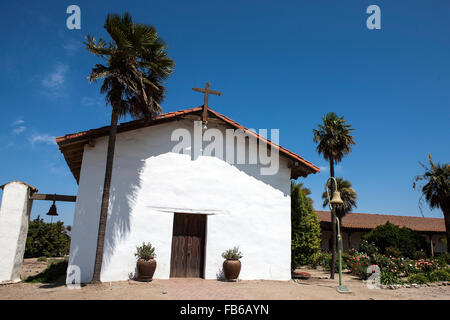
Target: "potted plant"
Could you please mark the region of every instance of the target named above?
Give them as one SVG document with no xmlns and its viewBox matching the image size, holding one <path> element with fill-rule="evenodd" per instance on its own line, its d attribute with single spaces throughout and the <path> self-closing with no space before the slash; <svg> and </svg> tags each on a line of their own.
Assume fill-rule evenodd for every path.
<svg viewBox="0 0 450 320">
<path fill-rule="evenodd" d="M 137 281 L 143 281 L 147 282 L 151 281 L 155 271 L 157 263 L 155 259 L 155 249 L 150 243 L 146 244 L 147 243 L 143 242 L 142 246 L 137 247 L 135 255 L 138 259 L 137 264 Z"/>
<path fill-rule="evenodd" d="M 243 256 L 241 252 L 239 251 L 239 247 L 234 247 L 233 249 L 229 249 L 222 253 L 222 256 L 225 260 L 223 264 L 223 271 L 226 279 L 229 280 L 235 280 L 238 278 L 241 268 L 241 264 L 240 260 Z"/>
</svg>

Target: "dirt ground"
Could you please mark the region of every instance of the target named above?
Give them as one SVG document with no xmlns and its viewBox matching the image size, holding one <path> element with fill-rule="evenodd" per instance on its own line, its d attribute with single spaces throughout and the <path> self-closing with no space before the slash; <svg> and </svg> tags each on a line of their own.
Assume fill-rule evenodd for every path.
<svg viewBox="0 0 450 320">
<path fill-rule="evenodd" d="M 320 300 L 339 299 L 388 300 L 407 300 L 411 299 L 430 300 L 450 300 L 450 286 L 390 289 L 369 289 L 359 280 L 348 274 L 344 274 L 344 282 L 353 292 L 349 294 L 340 294 L 335 290 L 339 280 L 327 279 L 328 274 L 320 270 L 304 269 L 313 275 L 309 280 L 289 281 L 269 281 L 263 280 L 227 282 L 212 280 L 177 278 L 166 280 L 155 280 L 149 283 L 144 283 L 132 281 L 124 281 L 105 283 L 98 285 L 85 285 L 78 289 L 70 289 L 64 285 L 63 279 L 53 284 L 27 283 L 5 284 L 0 285 L 0 299 L 99 299 L 103 300 L 116 299 L 189 299 L 234 299 L 239 300 L 254 299 L 303 300 L 316 299 Z M 34 259 L 26 259 L 23 265 L 23 278 L 38 273 L 46 268 L 47 262 L 39 262 Z"/>
</svg>

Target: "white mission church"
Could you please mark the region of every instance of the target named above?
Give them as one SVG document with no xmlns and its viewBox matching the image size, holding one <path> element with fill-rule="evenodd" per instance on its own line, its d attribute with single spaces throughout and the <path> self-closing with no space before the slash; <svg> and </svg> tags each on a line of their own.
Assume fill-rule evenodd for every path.
<svg viewBox="0 0 450 320">
<path fill-rule="evenodd" d="M 154 278 L 165 279 L 176 275 L 175 270 L 186 270 L 185 275 L 215 279 L 221 274 L 223 260 L 221 252 L 238 245 L 243 254 L 240 279 L 287 280 L 291 278 L 291 257 L 290 180 L 313 173 L 320 169 L 296 154 L 281 147 L 209 108 L 199 107 L 160 115 L 150 122 L 138 120 L 118 125 L 111 189 L 110 205 L 106 231 L 101 281 L 126 280 L 134 276 L 136 266 L 135 247 L 149 241 L 156 249 L 157 266 Z M 76 202 L 69 262 L 69 270 L 80 269 L 80 282 L 85 283 L 92 279 L 105 168 L 109 126 L 56 138 L 58 145 L 79 185 Z M 202 119 L 207 112 L 207 123 L 202 123 Z"/>
</svg>

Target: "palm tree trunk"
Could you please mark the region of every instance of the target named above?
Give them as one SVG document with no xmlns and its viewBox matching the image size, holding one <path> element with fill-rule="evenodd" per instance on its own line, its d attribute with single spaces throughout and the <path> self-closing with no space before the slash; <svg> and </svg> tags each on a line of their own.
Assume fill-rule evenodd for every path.
<svg viewBox="0 0 450 320">
<path fill-rule="evenodd" d="M 336 215 L 334 210 L 332 210 L 331 215 L 331 227 L 332 231 L 331 246 L 332 259 L 331 260 L 330 279 L 334 279 L 335 274 L 336 260 L 336 244 L 337 240 L 336 227 Z M 332 158 L 330 160 L 330 177 L 334 177 L 334 162 Z M 333 194 L 334 190 L 334 185 L 332 182 L 331 187 L 331 191 Z"/>
<path fill-rule="evenodd" d="M 93 277 L 91 283 L 101 283 L 100 276 L 101 272 L 105 237 L 106 228 L 109 204 L 111 179 L 112 174 L 115 145 L 118 117 L 118 112 L 113 108 L 111 117 L 111 121 L 108 145 L 107 154 L 105 174 L 103 191 L 99 223 L 97 244 Z"/>
</svg>

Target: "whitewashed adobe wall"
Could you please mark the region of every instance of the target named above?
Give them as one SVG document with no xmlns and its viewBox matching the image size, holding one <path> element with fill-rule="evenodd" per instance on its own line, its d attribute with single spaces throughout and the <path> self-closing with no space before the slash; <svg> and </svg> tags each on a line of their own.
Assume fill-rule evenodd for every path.
<svg viewBox="0 0 450 320">
<path fill-rule="evenodd" d="M 11 281 L 15 282 L 20 281 L 20 274 L 23 260 L 28 229 L 29 215 L 31 210 L 32 202 L 29 198 L 30 192 L 30 187 L 26 184 L 19 181 L 13 181 L 3 186 L 3 193 L 0 211 L 0 282 L 7 281 Z"/>
<path fill-rule="evenodd" d="M 168 278 L 170 273 L 171 244 L 174 212 L 207 214 L 205 278 L 214 280 L 222 269 L 222 252 L 238 244 L 243 252 L 241 279 L 290 280 L 290 240 L 291 236 L 290 215 L 290 170 L 285 159 L 280 159 L 280 169 L 277 175 L 259 176 L 259 165 L 231 165 L 215 157 L 200 156 L 195 161 L 186 155 L 170 152 L 176 143 L 170 141 L 171 133 L 177 128 L 183 127 L 193 131 L 193 121 L 182 120 L 122 133 L 117 136 L 111 191 L 111 199 L 107 228 L 101 281 L 128 280 L 135 272 L 136 260 L 134 254 L 137 246 L 144 242 L 150 242 L 156 247 L 157 263 L 155 278 Z M 73 224 L 69 264 L 77 266 L 81 269 L 81 282 L 89 282 L 92 278 L 106 156 L 107 137 L 96 140 L 95 148 L 85 147 Z"/>
</svg>

